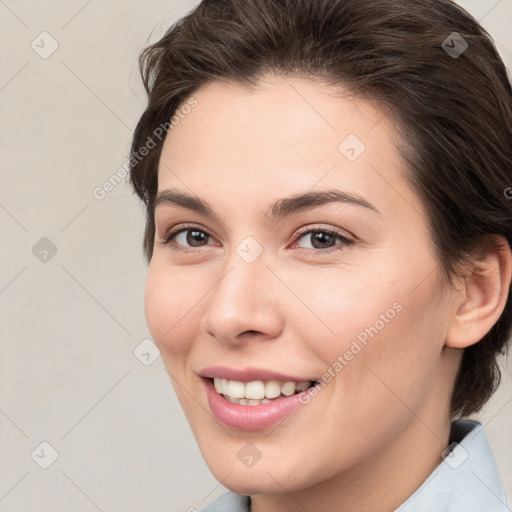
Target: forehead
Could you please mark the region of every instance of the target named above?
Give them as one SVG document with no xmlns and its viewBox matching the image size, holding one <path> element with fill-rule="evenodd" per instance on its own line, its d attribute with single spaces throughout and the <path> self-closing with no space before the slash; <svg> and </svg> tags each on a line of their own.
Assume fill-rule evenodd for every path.
<svg viewBox="0 0 512 512">
<path fill-rule="evenodd" d="M 354 130 L 363 142 L 369 139 L 397 137 L 392 124 L 385 121 L 386 109 L 376 102 L 357 98 L 341 87 L 330 88 L 318 81 L 287 77 L 283 78 L 268 77 L 258 83 L 257 88 L 249 88 L 239 84 L 216 81 L 200 88 L 193 95 L 197 105 L 185 115 L 180 115 L 179 125 L 172 128 L 166 144 L 184 145 L 183 150 L 192 149 L 200 140 L 203 145 L 210 143 L 221 144 L 230 149 L 242 144 L 247 151 L 251 145 L 255 149 L 264 148 L 268 150 L 282 147 L 281 154 L 285 155 L 287 150 L 297 149 L 297 143 L 321 149 L 339 141 L 346 130 Z M 230 155 L 223 154 L 225 159 Z"/>
<path fill-rule="evenodd" d="M 252 89 L 233 83 L 213 82 L 193 93 L 196 104 L 170 131 L 165 141 L 159 167 L 159 190 L 181 187 L 204 198 L 205 192 L 214 203 L 215 195 L 229 197 L 239 202 L 254 196 L 261 200 L 299 191 L 334 187 L 374 198 L 374 204 L 390 199 L 393 208 L 405 208 L 403 193 L 413 193 L 408 188 L 404 166 L 397 149 L 398 135 L 384 108 L 377 103 L 356 98 L 340 87 L 335 90 L 313 80 L 268 77 Z"/>
</svg>

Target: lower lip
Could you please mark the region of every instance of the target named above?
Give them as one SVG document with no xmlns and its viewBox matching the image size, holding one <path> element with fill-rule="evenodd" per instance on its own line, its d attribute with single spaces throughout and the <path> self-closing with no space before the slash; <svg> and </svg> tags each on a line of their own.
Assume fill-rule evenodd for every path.
<svg viewBox="0 0 512 512">
<path fill-rule="evenodd" d="M 227 400 L 216 391 L 212 381 L 206 378 L 201 378 L 205 387 L 210 408 L 215 418 L 227 426 L 243 430 L 258 430 L 266 428 L 278 423 L 294 411 L 305 404 L 299 399 L 306 394 L 308 390 L 287 397 L 283 397 L 273 400 L 269 403 L 253 406 L 233 403 Z"/>
</svg>

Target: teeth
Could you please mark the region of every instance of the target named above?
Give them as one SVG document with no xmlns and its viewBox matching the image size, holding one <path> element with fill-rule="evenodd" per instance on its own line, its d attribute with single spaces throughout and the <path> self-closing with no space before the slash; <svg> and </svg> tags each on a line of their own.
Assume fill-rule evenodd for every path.
<svg viewBox="0 0 512 512">
<path fill-rule="evenodd" d="M 288 382 L 284 384 L 283 384 L 281 388 L 281 393 L 286 396 L 290 396 L 294 394 L 296 389 L 296 384 L 293 382 Z"/>
<path fill-rule="evenodd" d="M 245 386 L 245 397 L 251 399 L 261 399 L 265 398 L 265 384 L 261 381 L 253 381 L 245 383 L 237 382 L 244 388 Z M 228 395 L 231 396 L 229 392 L 229 387 L 228 390 Z M 234 381 L 229 381 L 232 382 Z"/>
<path fill-rule="evenodd" d="M 276 381 L 270 381 L 265 384 L 264 393 L 265 397 L 268 398 L 277 398 L 281 393 L 281 385 Z"/>
<path fill-rule="evenodd" d="M 307 381 L 281 383 L 277 381 L 272 381 L 264 382 L 260 380 L 244 383 L 244 382 L 218 378 L 213 379 L 215 389 L 218 393 L 223 395 L 230 401 L 247 405 L 258 405 L 261 403 L 269 403 L 269 399 L 273 399 L 282 395 L 289 396 L 307 389 L 314 383 Z"/>
<path fill-rule="evenodd" d="M 226 394 L 231 397 L 234 398 L 244 398 L 244 385 L 242 382 L 236 381 L 228 381 L 227 390 Z M 261 397 L 253 397 L 245 396 L 248 398 L 263 398 Z"/>
<path fill-rule="evenodd" d="M 303 391 L 309 388 L 311 384 L 310 382 L 306 381 L 295 384 L 297 385 L 296 386 L 296 391 L 299 392 Z"/>
<path fill-rule="evenodd" d="M 270 403 L 270 400 L 266 399 L 259 400 L 255 399 L 244 399 L 232 398 L 226 395 L 226 399 L 231 402 L 234 403 L 253 406 L 263 404 Z"/>
</svg>

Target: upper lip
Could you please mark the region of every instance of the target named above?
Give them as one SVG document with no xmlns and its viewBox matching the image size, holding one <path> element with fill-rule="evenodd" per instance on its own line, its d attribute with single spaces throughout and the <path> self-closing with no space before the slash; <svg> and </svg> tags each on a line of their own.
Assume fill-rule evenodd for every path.
<svg viewBox="0 0 512 512">
<path fill-rule="evenodd" d="M 268 381 L 272 380 L 284 382 L 296 382 L 311 381 L 316 382 L 316 378 L 311 379 L 307 377 L 286 374 L 272 370 L 252 367 L 238 368 L 232 368 L 224 366 L 213 366 L 202 369 L 199 373 L 200 376 L 206 378 L 223 378 L 236 381 L 247 382 L 259 380 Z"/>
</svg>

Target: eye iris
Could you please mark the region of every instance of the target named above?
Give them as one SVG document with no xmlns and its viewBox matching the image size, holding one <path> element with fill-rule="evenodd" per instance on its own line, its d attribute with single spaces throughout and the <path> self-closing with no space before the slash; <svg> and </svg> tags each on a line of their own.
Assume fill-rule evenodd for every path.
<svg viewBox="0 0 512 512">
<path fill-rule="evenodd" d="M 324 232 L 314 232 L 316 233 L 312 233 L 312 237 L 313 247 L 318 248 L 320 248 L 331 247 L 334 240 L 334 236 L 328 233 Z M 320 242 L 320 246 L 317 245 L 316 242 Z"/>
<path fill-rule="evenodd" d="M 200 246 L 202 241 L 207 241 L 208 237 L 206 234 L 198 230 L 188 230 L 187 233 L 187 243 L 192 246 Z"/>
</svg>

